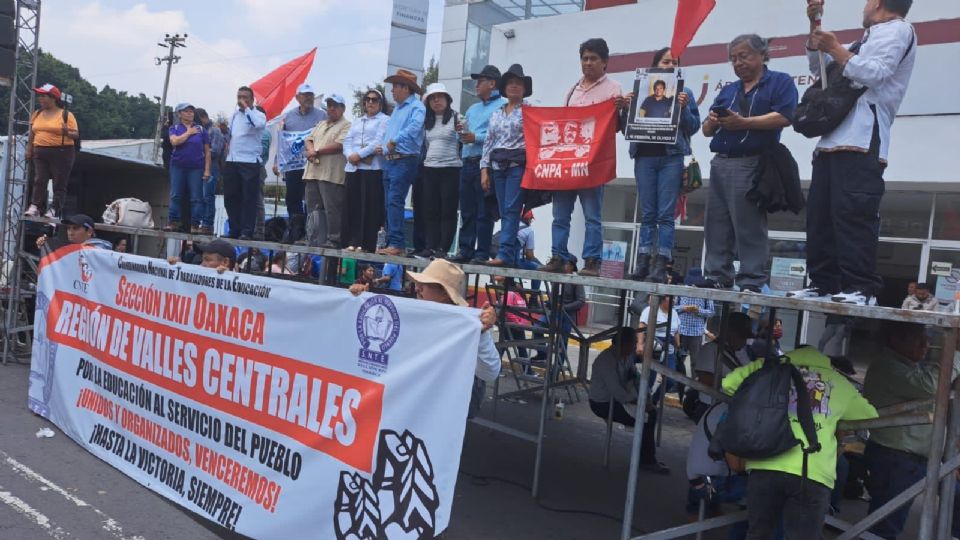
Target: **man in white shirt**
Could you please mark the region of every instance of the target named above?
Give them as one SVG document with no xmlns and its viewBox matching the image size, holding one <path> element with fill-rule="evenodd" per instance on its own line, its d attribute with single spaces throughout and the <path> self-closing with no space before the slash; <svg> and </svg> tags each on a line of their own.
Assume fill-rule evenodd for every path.
<svg viewBox="0 0 960 540">
<path fill-rule="evenodd" d="M 266 125 L 266 115 L 255 108 L 253 90 L 244 85 L 237 90 L 237 106 L 230 121 L 230 131 L 229 148 L 223 173 L 224 202 L 230 224 L 229 238 L 253 239 L 255 227 L 258 201 L 262 201 L 262 184 L 259 178 L 262 152 L 261 137 Z"/>
<path fill-rule="evenodd" d="M 812 73 L 819 73 L 821 51 L 826 61 L 840 63 L 845 78 L 866 88 L 844 120 L 835 130 L 820 138 L 816 148 L 807 207 L 807 263 L 811 279 L 811 287 L 789 295 L 812 298 L 831 298 L 835 301 L 863 305 L 873 305 L 883 282 L 875 272 L 879 231 L 879 208 L 884 189 L 883 173 L 888 155 L 891 126 L 908 87 L 916 56 L 916 38 L 913 27 L 904 20 L 913 0 L 867 0 L 864 10 L 863 26 L 867 28 L 862 39 L 848 49 L 842 45 L 834 34 L 820 30 L 817 20 L 823 9 L 823 0 L 808 0 L 807 14 L 810 20 L 811 35 L 807 45 Z"/>
</svg>

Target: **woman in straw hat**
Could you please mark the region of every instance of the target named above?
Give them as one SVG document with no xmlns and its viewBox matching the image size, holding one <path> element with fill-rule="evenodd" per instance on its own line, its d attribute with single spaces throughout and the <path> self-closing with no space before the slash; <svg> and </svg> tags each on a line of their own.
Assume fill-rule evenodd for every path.
<svg viewBox="0 0 960 540">
<path fill-rule="evenodd" d="M 429 264 L 423 272 L 407 272 L 407 277 L 414 282 L 417 299 L 466 307 L 468 303 L 462 294 L 466 289 L 466 276 L 460 267 L 444 259 L 436 259 Z M 476 363 L 474 385 L 467 417 L 472 418 L 479 409 L 485 390 L 485 383 L 495 381 L 499 374 L 501 366 L 501 359 L 489 330 L 495 322 L 496 314 L 492 306 L 486 302 L 480 314 L 481 334 Z M 354 284 L 349 289 L 355 296 L 369 290 L 369 285 Z"/>
</svg>

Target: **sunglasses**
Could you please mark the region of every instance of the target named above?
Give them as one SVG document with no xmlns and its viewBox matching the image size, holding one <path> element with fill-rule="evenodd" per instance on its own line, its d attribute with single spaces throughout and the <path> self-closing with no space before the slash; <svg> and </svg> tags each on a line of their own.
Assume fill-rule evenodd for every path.
<svg viewBox="0 0 960 540">
<path fill-rule="evenodd" d="M 364 101 L 367 102 L 375 103 L 380 101 L 380 98 L 378 97 L 366 97 L 365 96 Z"/>
</svg>

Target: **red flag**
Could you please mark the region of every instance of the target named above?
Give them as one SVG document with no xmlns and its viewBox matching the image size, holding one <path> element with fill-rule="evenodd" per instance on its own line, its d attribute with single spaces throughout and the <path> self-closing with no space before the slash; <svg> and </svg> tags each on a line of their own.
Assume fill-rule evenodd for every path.
<svg viewBox="0 0 960 540">
<path fill-rule="evenodd" d="M 311 69 L 317 48 L 314 48 L 309 52 L 286 63 L 250 85 L 253 90 L 258 104 L 264 108 L 268 120 L 277 117 L 288 103 L 295 97 L 297 87 L 304 82 Z"/>
<path fill-rule="evenodd" d="M 679 0 L 675 18 L 674 32 L 671 44 L 671 53 L 674 58 L 679 58 L 683 53 L 708 15 L 715 6 L 716 0 Z"/>
<path fill-rule="evenodd" d="M 526 146 L 526 167 L 522 182 L 522 188 L 550 191 L 580 189 L 601 186 L 616 177 L 616 107 L 613 99 L 599 104 L 581 107 L 523 107 L 523 127 Z"/>
</svg>

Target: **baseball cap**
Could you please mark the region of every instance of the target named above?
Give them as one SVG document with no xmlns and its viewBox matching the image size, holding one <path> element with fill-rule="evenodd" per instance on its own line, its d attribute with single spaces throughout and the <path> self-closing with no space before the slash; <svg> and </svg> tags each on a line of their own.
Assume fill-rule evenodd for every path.
<svg viewBox="0 0 960 540">
<path fill-rule="evenodd" d="M 236 252 L 233 246 L 224 240 L 220 239 L 215 239 L 201 246 L 200 248 L 202 253 L 214 253 L 230 260 L 236 260 Z"/>
<path fill-rule="evenodd" d="M 90 216 L 83 214 L 75 214 L 70 216 L 63 219 L 62 222 L 66 224 L 71 225 L 80 226 L 92 230 L 94 229 L 94 220 Z"/>
<path fill-rule="evenodd" d="M 193 105 L 188 102 L 184 102 L 177 104 L 174 111 L 178 113 L 187 109 L 196 109 Z"/>
<path fill-rule="evenodd" d="M 49 83 L 47 83 L 33 90 L 39 94 L 47 94 L 57 99 L 61 99 L 61 91 L 55 86 Z"/>
<path fill-rule="evenodd" d="M 312 86 L 307 83 L 303 83 L 298 86 L 297 90 L 297 94 L 306 94 L 304 93 L 316 94 L 316 93 Z"/>
<path fill-rule="evenodd" d="M 343 97 L 338 94 L 331 94 L 324 99 L 328 102 L 331 101 L 341 105 L 345 105 L 345 101 Z"/>
</svg>

